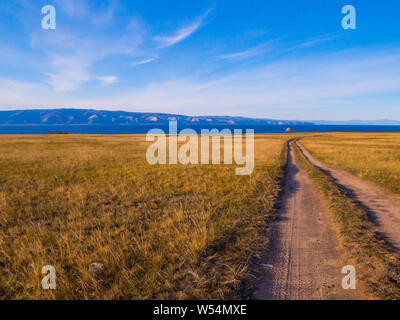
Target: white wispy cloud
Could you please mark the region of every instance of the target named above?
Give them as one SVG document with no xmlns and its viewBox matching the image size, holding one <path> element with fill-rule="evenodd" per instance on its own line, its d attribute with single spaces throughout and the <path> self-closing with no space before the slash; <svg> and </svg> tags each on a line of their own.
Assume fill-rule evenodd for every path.
<svg viewBox="0 0 400 320">
<path fill-rule="evenodd" d="M 253 58 L 271 52 L 272 50 L 276 50 L 280 53 L 299 50 L 317 45 L 335 39 L 335 36 L 328 36 L 324 35 L 310 39 L 297 43 L 293 43 L 283 44 L 276 41 L 272 41 L 248 48 L 248 49 L 240 51 L 230 53 L 220 54 L 217 58 L 224 60 L 238 61 Z M 275 43 L 275 46 L 272 44 Z"/>
<path fill-rule="evenodd" d="M 45 81 L 57 91 L 70 91 L 79 87 L 79 85 L 92 79 L 91 70 L 90 70 L 92 63 L 99 57 L 100 51 L 91 51 L 91 44 L 86 39 L 71 33 L 63 32 L 58 32 L 53 34 L 36 32 L 32 35 L 31 44 L 34 49 L 38 50 L 44 54 L 45 72 L 44 70 Z"/>
<path fill-rule="evenodd" d="M 41 4 L 35 1 L 23 0 L 18 0 L 22 9 L 20 17 L 26 31 L 25 36 L 30 39 L 30 50 L 20 48 L 13 43 L 0 40 L 0 59 L 7 61 L 18 67 L 23 67 L 35 74 L 36 79 L 41 77 L 43 84 L 49 86 L 57 92 L 67 92 L 78 91 L 81 85 L 87 82 L 106 84 L 116 81 L 106 76 L 102 79 L 98 79 L 103 75 L 101 70 L 96 69 L 94 65 L 114 56 L 125 56 L 129 58 L 142 57 L 147 54 L 138 48 L 142 44 L 145 33 L 144 27 L 140 22 L 140 18 L 134 17 L 124 20 L 125 26 L 121 25 L 117 34 L 104 32 L 100 29 L 117 22 L 115 17 L 118 10 L 119 0 L 106 0 L 101 4 L 94 5 L 89 0 L 54 0 L 57 11 L 57 20 L 62 19 L 63 25 L 58 25 L 55 31 L 45 31 L 40 28 L 40 20 L 31 21 L 31 17 L 40 13 Z"/>
<path fill-rule="evenodd" d="M 104 84 L 110 84 L 116 81 L 118 78 L 100 77 L 93 72 L 93 64 L 113 55 L 124 55 L 133 56 L 142 40 L 142 35 L 139 27 L 131 28 L 123 31 L 120 37 L 109 39 L 95 33 L 87 32 L 89 33 L 69 30 L 58 30 L 54 33 L 44 33 L 40 30 L 33 33 L 31 37 L 31 44 L 32 48 L 43 54 L 43 58 L 45 81 L 57 91 L 72 91 L 78 89 L 81 84 L 90 81 L 99 81 Z"/>
<path fill-rule="evenodd" d="M 169 35 L 163 36 L 158 36 L 154 37 L 154 40 L 159 43 L 160 47 L 168 47 L 178 43 L 184 40 L 190 36 L 194 33 L 202 26 L 205 19 L 208 15 L 210 11 L 209 9 L 207 12 L 198 18 L 192 23 L 186 26 L 185 26 Z"/>
<path fill-rule="evenodd" d="M 171 46 L 180 42 L 184 40 L 194 33 L 201 25 L 201 22 L 198 21 L 194 23 L 181 29 L 176 31 L 173 35 L 165 36 L 158 36 L 154 37 L 155 41 L 159 42 L 161 47 L 166 47 Z"/>
<path fill-rule="evenodd" d="M 116 76 L 100 76 L 102 77 L 97 77 L 97 79 L 105 84 L 113 84 L 117 82 L 118 81 L 118 77 Z"/>
<path fill-rule="evenodd" d="M 219 59 L 228 60 L 242 60 L 247 59 L 267 53 L 270 49 L 268 44 L 262 44 L 242 51 L 231 53 L 226 54 L 222 54 L 218 56 Z"/>
<path fill-rule="evenodd" d="M 304 41 L 291 45 L 289 48 L 290 51 L 294 51 L 300 49 L 306 48 L 317 45 L 323 43 L 331 41 L 337 38 L 336 36 L 328 35 L 323 35 L 314 38 L 308 39 Z"/>
<path fill-rule="evenodd" d="M 274 50 L 281 54 L 286 52 L 299 50 L 310 47 L 333 40 L 337 37 L 334 36 L 323 35 L 300 42 L 294 43 L 283 43 L 277 40 L 271 40 L 265 43 L 255 46 L 251 47 L 247 49 L 235 52 L 227 53 L 218 55 L 217 58 L 224 60 L 238 61 L 253 58 L 265 54 L 269 53 Z"/>
<path fill-rule="evenodd" d="M 99 6 L 93 11 L 89 1 L 85 0 L 56 0 L 56 4 L 62 13 L 68 15 L 70 19 L 80 25 L 84 24 L 85 28 L 77 28 L 71 23 L 58 28 L 55 32 L 44 32 L 40 29 L 34 29 L 30 35 L 32 48 L 37 56 L 41 55 L 40 61 L 36 58 L 31 58 L 23 52 L 16 50 L 9 44 L 0 43 L 0 56 L 18 64 L 22 60 L 26 61 L 35 60 L 30 62 L 43 76 L 43 83 L 50 86 L 54 90 L 58 92 L 70 92 L 79 90 L 80 86 L 85 83 L 91 81 L 107 84 L 115 83 L 118 79 L 117 75 L 109 76 L 104 76 L 94 68 L 94 64 L 116 55 L 122 55 L 136 60 L 129 65 L 136 66 L 147 64 L 158 59 L 160 47 L 172 45 L 181 41 L 188 37 L 204 24 L 205 19 L 210 11 L 206 12 L 193 23 L 177 31 L 173 35 L 157 38 L 160 46 L 154 48 L 154 37 L 150 34 L 148 26 L 140 17 L 132 17 L 117 37 L 98 32 L 98 27 L 104 27 L 111 23 L 115 22 L 114 16 L 118 8 L 118 0 L 107 0 L 108 6 Z M 39 4 L 27 2 L 29 11 L 34 12 L 38 10 Z M 21 0 L 25 5 L 25 0 Z M 20 56 L 25 59 L 17 58 Z"/>
<path fill-rule="evenodd" d="M 131 63 L 131 66 L 137 66 L 149 63 L 154 61 L 158 59 L 158 57 L 153 57 L 149 58 L 137 61 Z"/>
<path fill-rule="evenodd" d="M 51 62 L 52 69 L 53 71 L 47 73 L 47 82 L 52 86 L 55 91 L 71 91 L 77 88 L 81 83 L 89 81 L 92 77 L 89 71 L 90 62 L 87 60 L 83 60 L 81 56 L 75 57 L 68 57 L 53 55 Z"/>
</svg>

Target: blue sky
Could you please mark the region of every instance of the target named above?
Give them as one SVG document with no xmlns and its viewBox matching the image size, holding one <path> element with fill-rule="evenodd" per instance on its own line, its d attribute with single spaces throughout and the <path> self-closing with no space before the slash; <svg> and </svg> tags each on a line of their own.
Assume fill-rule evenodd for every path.
<svg viewBox="0 0 400 320">
<path fill-rule="evenodd" d="M 67 107 L 148 112 L 163 112 L 193 115 L 234 115 L 305 120 L 400 119 L 400 2 L 396 0 L 367 1 L 273 0 L 201 0 L 129 1 L 125 0 L 91 1 L 87 0 L 1 0 L 0 5 L 0 110 Z M 356 8 L 357 30 L 345 30 L 341 27 L 342 7 L 349 4 Z M 41 7 L 52 4 L 56 9 L 57 30 L 43 30 Z"/>
</svg>

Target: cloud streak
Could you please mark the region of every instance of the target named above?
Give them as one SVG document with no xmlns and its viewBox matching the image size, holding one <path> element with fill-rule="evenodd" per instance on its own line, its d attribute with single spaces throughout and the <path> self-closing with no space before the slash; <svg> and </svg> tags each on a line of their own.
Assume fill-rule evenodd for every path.
<svg viewBox="0 0 400 320">
<path fill-rule="evenodd" d="M 210 11 L 209 9 L 207 12 L 198 18 L 192 23 L 176 31 L 169 35 L 163 36 L 158 36 L 154 37 L 154 40 L 159 43 L 160 48 L 168 47 L 172 46 L 184 40 L 189 37 L 193 34 L 202 26 L 205 19 L 208 15 Z"/>
<path fill-rule="evenodd" d="M 243 60 L 251 58 L 267 53 L 270 49 L 268 44 L 261 44 L 263 45 L 256 46 L 243 51 L 236 52 L 227 54 L 222 54 L 218 56 L 219 59 L 226 60 Z"/>
<path fill-rule="evenodd" d="M 158 57 L 154 57 L 150 58 L 137 61 L 131 63 L 131 66 L 137 66 L 146 64 L 154 61 L 158 59 Z"/>
</svg>

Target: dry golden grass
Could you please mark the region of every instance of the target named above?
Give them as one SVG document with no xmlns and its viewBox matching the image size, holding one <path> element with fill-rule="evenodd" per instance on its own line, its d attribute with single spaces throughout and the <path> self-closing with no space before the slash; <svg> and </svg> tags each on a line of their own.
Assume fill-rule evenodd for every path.
<svg viewBox="0 0 400 320">
<path fill-rule="evenodd" d="M 266 222 L 276 203 L 282 177 L 283 151 L 287 135 L 256 135 L 256 166 L 252 176 L 235 176 L 235 165 L 206 166 L 196 165 L 184 166 L 180 165 L 150 166 L 145 161 L 146 142 L 144 136 L 112 136 L 90 135 L 84 136 L 2 136 L 0 142 L 0 299 L 137 299 L 240 298 L 240 293 L 249 276 L 249 267 L 266 243 L 265 227 Z M 57 290 L 44 291 L 41 287 L 41 268 L 46 265 L 54 265 L 57 273 Z M 89 265 L 95 262 L 103 263 L 105 268 L 99 273 L 93 274 L 88 271 Z"/>
<path fill-rule="evenodd" d="M 301 143 L 309 150 L 311 154 L 320 160 L 328 164 L 348 171 L 362 178 L 373 182 L 400 196 L 400 133 L 335 133 L 315 136 L 311 138 L 303 139 Z"/>
</svg>

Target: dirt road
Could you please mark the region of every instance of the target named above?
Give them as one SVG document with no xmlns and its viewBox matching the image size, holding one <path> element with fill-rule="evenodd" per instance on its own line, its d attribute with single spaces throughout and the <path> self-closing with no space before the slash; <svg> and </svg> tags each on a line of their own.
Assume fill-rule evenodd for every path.
<svg viewBox="0 0 400 320">
<path fill-rule="evenodd" d="M 292 146 L 289 149 L 287 174 L 283 199 L 283 206 L 277 214 L 277 220 L 272 226 L 272 231 L 275 235 L 272 245 L 272 249 L 261 266 L 267 270 L 255 295 L 255 299 L 359 299 L 358 290 L 344 290 L 341 286 L 341 282 L 344 275 L 341 272 L 342 267 L 348 263 L 342 260 L 343 255 L 339 247 L 335 232 L 332 228 L 328 217 L 329 213 L 319 193 L 305 171 L 297 164 Z"/>
<path fill-rule="evenodd" d="M 400 201 L 391 196 L 379 187 L 374 185 L 340 169 L 333 168 L 324 164 L 311 156 L 309 152 L 298 143 L 298 145 L 308 160 L 315 166 L 319 168 L 336 180 L 336 183 L 345 188 L 349 193 L 351 197 L 355 199 L 358 203 L 368 210 L 369 213 L 372 218 L 377 224 L 377 231 L 387 238 L 387 239 L 397 251 L 400 255 Z"/>
</svg>

